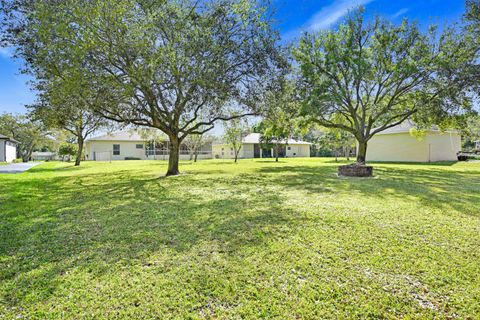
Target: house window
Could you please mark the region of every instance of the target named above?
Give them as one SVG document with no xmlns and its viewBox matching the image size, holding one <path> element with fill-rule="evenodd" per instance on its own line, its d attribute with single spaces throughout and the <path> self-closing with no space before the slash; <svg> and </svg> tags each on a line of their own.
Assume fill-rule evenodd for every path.
<svg viewBox="0 0 480 320">
<path fill-rule="evenodd" d="M 287 147 L 287 150 L 291 150 L 291 147 Z"/>
<path fill-rule="evenodd" d="M 143 144 L 136 144 L 136 149 L 143 149 Z"/>
<path fill-rule="evenodd" d="M 120 155 L 120 145 L 118 144 L 113 144 L 113 155 Z"/>
</svg>

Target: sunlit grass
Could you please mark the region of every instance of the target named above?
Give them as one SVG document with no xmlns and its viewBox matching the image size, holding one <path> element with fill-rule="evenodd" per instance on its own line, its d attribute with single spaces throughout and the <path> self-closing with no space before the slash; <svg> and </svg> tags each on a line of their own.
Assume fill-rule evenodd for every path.
<svg viewBox="0 0 480 320">
<path fill-rule="evenodd" d="M 22 174 L 0 176 L 0 318 L 108 318 L 291 318 L 475 318 L 480 312 L 480 163 L 404 164 L 375 164 L 375 178 L 338 178 L 334 159 L 283 159 L 278 163 L 268 160 L 240 160 L 239 165 L 223 159 L 181 164 L 182 176 L 165 178 L 166 163 L 159 161 L 121 161 L 109 163 L 83 163 L 79 168 L 67 163 L 44 163 Z"/>
</svg>

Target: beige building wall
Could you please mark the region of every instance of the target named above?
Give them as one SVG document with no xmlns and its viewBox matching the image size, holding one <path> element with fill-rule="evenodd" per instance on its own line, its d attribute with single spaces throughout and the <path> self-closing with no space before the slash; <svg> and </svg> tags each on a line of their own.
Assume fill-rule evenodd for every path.
<svg viewBox="0 0 480 320">
<path fill-rule="evenodd" d="M 245 143 L 246 144 L 243 144 L 240 154 L 242 158 L 254 158 L 254 144 L 250 143 L 249 144 Z"/>
<path fill-rule="evenodd" d="M 461 151 L 461 138 L 460 134 L 456 133 L 450 133 L 447 132 L 443 133 L 427 134 L 426 141 L 429 147 L 429 162 L 446 161 L 454 161 L 458 160 L 457 155 L 458 152 Z"/>
<path fill-rule="evenodd" d="M 134 157 L 142 159 L 146 159 L 145 150 L 145 143 L 141 141 L 88 141 L 86 144 L 86 155 L 88 160 L 94 160 L 94 154 L 96 154 L 98 160 L 108 160 L 108 154 L 110 154 L 111 160 L 123 160 L 127 157 Z M 113 144 L 120 144 L 120 155 L 113 155 Z M 137 149 L 135 145 L 142 145 L 142 149 Z"/>
<path fill-rule="evenodd" d="M 233 148 L 226 144 L 216 144 L 212 145 L 212 155 L 215 160 L 215 158 L 226 159 L 234 159 L 234 153 Z M 239 153 L 239 158 L 243 158 L 243 153 L 244 147 L 243 145 Z M 252 153 L 252 158 L 253 156 L 253 151 Z"/>
<path fill-rule="evenodd" d="M 366 161 L 387 161 L 410 162 L 425 162 L 448 161 L 453 161 L 457 160 L 456 153 L 461 150 L 460 134 L 455 133 L 428 132 L 424 137 L 420 138 L 414 137 L 409 132 L 404 133 L 377 135 L 370 139 L 367 148 Z"/>
<path fill-rule="evenodd" d="M 310 145 L 298 144 L 289 144 L 286 148 L 286 156 L 289 157 L 310 157 Z"/>
</svg>

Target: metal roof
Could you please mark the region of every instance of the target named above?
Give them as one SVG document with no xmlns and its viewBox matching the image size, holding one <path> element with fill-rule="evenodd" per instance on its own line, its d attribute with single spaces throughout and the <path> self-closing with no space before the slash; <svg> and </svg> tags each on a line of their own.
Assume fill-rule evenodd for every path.
<svg viewBox="0 0 480 320">
<path fill-rule="evenodd" d="M 5 140 L 16 143 L 18 144 L 19 142 L 14 139 L 10 138 L 7 136 L 0 134 L 0 140 Z"/>
<path fill-rule="evenodd" d="M 90 138 L 85 141 L 91 141 L 143 141 L 141 142 L 148 140 L 148 138 L 142 136 L 138 131 L 134 130 L 129 130 L 125 131 L 121 131 L 109 133 L 99 136 Z"/>
<path fill-rule="evenodd" d="M 387 129 L 376 134 L 378 135 L 391 134 L 410 133 L 410 130 L 416 128 L 416 126 L 414 122 L 410 120 L 407 120 L 402 123 L 396 126 Z M 440 130 L 437 126 L 433 126 L 429 129 L 426 129 L 426 131 L 435 132 L 443 132 L 454 133 L 458 133 L 458 130 L 443 130 L 445 131 Z M 376 129 L 376 128 L 372 130 L 372 131 Z"/>
<path fill-rule="evenodd" d="M 251 133 L 249 134 L 243 138 L 242 143 L 251 144 L 256 144 L 260 143 L 261 134 L 259 133 Z M 311 143 L 299 140 L 289 138 L 287 142 L 287 144 L 292 145 L 311 145 Z M 224 142 L 223 141 L 219 141 L 214 144 L 224 144 Z M 283 140 L 279 142 L 282 144 L 286 144 L 285 140 Z"/>
</svg>

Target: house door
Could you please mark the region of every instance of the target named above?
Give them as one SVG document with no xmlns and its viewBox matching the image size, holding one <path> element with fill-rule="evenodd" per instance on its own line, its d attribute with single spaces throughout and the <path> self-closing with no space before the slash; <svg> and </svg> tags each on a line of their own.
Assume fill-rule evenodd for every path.
<svg viewBox="0 0 480 320">
<path fill-rule="evenodd" d="M 260 148 L 259 144 L 254 144 L 254 158 L 260 158 Z"/>
</svg>

